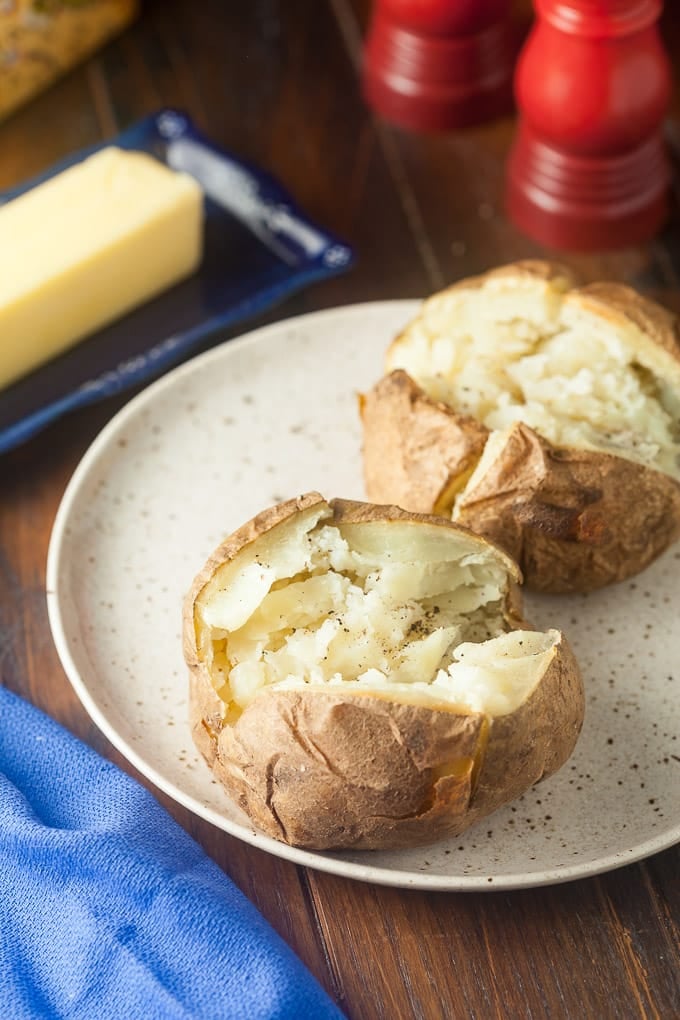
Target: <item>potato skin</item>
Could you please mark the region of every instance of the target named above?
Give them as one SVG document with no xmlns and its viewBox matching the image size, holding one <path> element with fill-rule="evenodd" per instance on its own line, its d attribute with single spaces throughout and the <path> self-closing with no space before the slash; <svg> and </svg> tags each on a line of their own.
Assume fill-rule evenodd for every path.
<svg viewBox="0 0 680 1020">
<path fill-rule="evenodd" d="M 450 512 L 454 497 L 462 487 L 481 456 L 490 431 L 471 417 L 460 414 L 444 403 L 432 400 L 403 370 L 395 370 L 380 380 L 362 399 L 360 409 L 365 438 L 364 447 L 364 475 L 367 498 L 380 504 L 386 498 L 411 511 L 436 514 Z"/>
<path fill-rule="evenodd" d="M 458 507 L 456 519 L 500 545 L 517 560 L 529 587 L 549 592 L 584 592 L 614 583 L 640 572 L 680 536 L 680 484 L 665 474 L 616 456 L 591 451 L 555 448 L 530 428 L 520 423 L 511 429 L 504 445 L 482 478 L 464 493 Z"/>
<path fill-rule="evenodd" d="M 466 417 L 432 400 L 422 391 L 408 430 L 395 428 L 397 406 L 396 389 L 386 384 L 400 371 L 384 378 L 365 398 L 365 481 L 368 497 L 375 500 L 389 496 L 407 510 L 425 514 L 434 510 L 450 514 L 454 500 L 461 490 L 454 520 L 503 548 L 518 564 L 528 588 L 551 593 L 585 592 L 621 581 L 640 572 L 680 537 L 680 483 L 664 473 L 608 453 L 555 447 L 521 422 L 508 431 L 504 444 L 484 474 L 471 488 L 469 459 L 456 459 L 464 444 L 449 437 L 468 428 Z M 411 466 L 405 447 L 424 450 L 421 462 Z M 474 422 L 474 437 L 480 436 L 480 426 Z M 420 411 L 429 403 L 427 416 Z M 418 388 L 409 377 L 409 387 Z"/>
<path fill-rule="evenodd" d="M 291 845 L 311 849 L 392 849 L 422 845 L 458 834 L 560 768 L 572 752 L 583 722 L 584 699 L 579 670 L 564 639 L 556 648 L 554 658 L 532 695 L 516 712 L 492 720 L 483 714 L 406 704 L 367 694 L 336 694 L 317 689 L 261 692 L 233 725 L 213 726 L 220 713 L 220 702 L 205 674 L 194 673 L 191 684 L 190 707 L 193 738 L 215 775 L 253 821 L 265 834 Z"/>
<path fill-rule="evenodd" d="M 430 398 L 406 372 L 397 368 L 379 381 L 361 400 L 365 486 L 370 501 L 392 501 L 414 512 L 450 514 L 457 497 L 456 520 L 500 545 L 519 563 L 527 586 L 538 591 L 567 593 L 590 591 L 637 574 L 680 537 L 680 482 L 661 471 L 609 453 L 556 447 L 521 422 L 509 431 L 504 445 L 482 478 L 474 478 L 474 489 L 467 484 L 490 434 L 480 422 Z M 428 301 L 445 300 L 448 292 L 481 288 L 487 280 L 557 285 L 563 299 L 576 313 L 592 316 L 612 330 L 633 330 L 646 363 L 680 393 L 680 330 L 675 316 L 622 284 L 598 283 L 571 290 L 573 282 L 561 267 L 550 263 L 528 262 L 505 267 L 455 285 Z M 392 342 L 387 358 L 408 343 L 409 327 Z"/>
<path fill-rule="evenodd" d="M 484 716 L 462 715 L 387 701 L 372 696 L 333 694 L 318 690 L 262 692 L 245 710 L 235 725 L 223 727 L 214 746 L 213 772 L 258 827 L 267 834 L 288 844 L 313 849 L 385 849 L 431 842 L 456 829 L 456 819 L 464 816 L 471 794 L 472 775 Z M 437 770 L 444 770 L 455 761 L 459 774 L 435 778 Z"/>
<path fill-rule="evenodd" d="M 218 567 L 264 531 L 317 504 L 322 498 L 314 493 L 266 511 L 225 541 L 194 583 L 185 605 L 185 657 L 190 670 L 190 721 L 194 742 L 220 782 L 264 833 L 289 844 L 310 849 L 387 849 L 425 844 L 460 832 L 559 768 L 572 752 L 582 724 L 584 708 L 583 686 L 575 659 L 563 637 L 554 646 L 552 659 L 531 695 L 514 713 L 496 719 L 441 703 L 405 702 L 378 694 L 311 687 L 301 690 L 262 690 L 239 716 L 227 722 L 227 708 L 214 689 L 204 658 L 195 618 L 195 601 Z M 460 531 L 452 522 L 406 513 L 403 509 L 336 500 L 330 502 L 336 523 L 418 521 Z M 508 571 L 509 585 L 505 613 L 509 629 L 523 627 L 516 565 L 498 550 Z M 485 539 L 470 535 L 476 544 Z"/>
</svg>

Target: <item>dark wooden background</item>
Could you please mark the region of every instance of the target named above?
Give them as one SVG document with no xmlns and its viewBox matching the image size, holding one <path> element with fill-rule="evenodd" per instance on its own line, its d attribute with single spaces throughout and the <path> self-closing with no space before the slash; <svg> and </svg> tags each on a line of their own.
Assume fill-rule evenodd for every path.
<svg viewBox="0 0 680 1020">
<path fill-rule="evenodd" d="M 312 288 L 270 314 L 269 319 L 354 301 L 424 295 L 452 280 L 514 258 L 543 253 L 504 220 L 501 205 L 504 159 L 514 132 L 513 118 L 444 137 L 416 137 L 380 124 L 363 106 L 359 86 L 361 36 L 370 10 L 367 0 L 252 0 L 244 2 L 149 0 L 139 21 L 125 35 L 0 126 L 0 188 L 18 183 L 72 150 L 114 134 L 135 119 L 167 103 L 187 109 L 212 137 L 277 174 L 311 215 L 355 244 L 361 260 L 353 273 Z M 677 848 L 605 876 L 551 888 L 494 894 L 432 894 L 367 885 L 303 869 L 246 846 L 160 796 L 160 800 L 255 903 L 353 1020 L 408 1018 L 660 1018 L 680 1017 L 679 856 Z M 68 479 L 93 437 L 124 401 L 121 397 L 67 418 L 24 447 L 0 459 L 0 681 L 30 699 L 127 771 L 133 771 L 90 722 L 65 678 L 49 635 L 44 592 L 46 550 L 53 518 Z M 613 254 L 566 259 L 587 279 L 610 277 L 631 282 L 679 307 L 680 223 L 676 218 L 661 238 L 646 246 Z M 669 10 L 662 25 L 670 55 L 680 58 L 680 26 Z M 667 126 L 672 147 L 680 142 L 680 87 Z"/>
</svg>

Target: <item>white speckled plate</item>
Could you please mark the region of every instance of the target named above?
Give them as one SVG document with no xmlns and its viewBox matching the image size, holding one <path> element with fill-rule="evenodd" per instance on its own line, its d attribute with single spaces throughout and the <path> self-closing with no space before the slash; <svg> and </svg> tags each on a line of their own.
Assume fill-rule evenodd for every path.
<svg viewBox="0 0 680 1020">
<path fill-rule="evenodd" d="M 680 840 L 680 701 L 677 690 L 680 655 L 680 554 L 677 547 L 634 581 L 587 597 L 527 597 L 528 615 L 539 627 L 559 626 L 567 633 L 581 662 L 588 693 L 587 720 L 575 754 L 561 772 L 459 838 L 423 849 L 394 852 L 315 853 L 292 849 L 256 832 L 215 781 L 193 748 L 187 722 L 187 683 L 180 642 L 182 596 L 206 557 L 227 533 L 269 504 L 315 487 L 328 496 L 363 498 L 356 393 L 378 379 L 385 344 L 416 309 L 415 302 L 387 302 L 323 312 L 273 325 L 217 348 L 167 375 L 129 403 L 94 442 L 70 482 L 56 519 L 49 553 L 47 581 L 51 626 L 62 662 L 87 711 L 118 749 L 158 787 L 197 814 L 247 842 L 295 862 L 334 873 L 390 885 L 448 890 L 510 888 L 560 882 L 605 871 L 641 858 Z"/>
</svg>

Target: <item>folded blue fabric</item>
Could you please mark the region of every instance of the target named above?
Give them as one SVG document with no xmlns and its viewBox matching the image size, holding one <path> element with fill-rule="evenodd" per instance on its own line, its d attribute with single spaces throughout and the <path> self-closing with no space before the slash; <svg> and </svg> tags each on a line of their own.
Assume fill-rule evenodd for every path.
<svg viewBox="0 0 680 1020">
<path fill-rule="evenodd" d="M 33 1017 L 132 1020 L 205 1018 L 338 1020 L 343 1016 L 294 954 L 243 895 L 146 790 L 25 701 L 0 686 L 0 1017 L 16 1020 Z"/>
</svg>

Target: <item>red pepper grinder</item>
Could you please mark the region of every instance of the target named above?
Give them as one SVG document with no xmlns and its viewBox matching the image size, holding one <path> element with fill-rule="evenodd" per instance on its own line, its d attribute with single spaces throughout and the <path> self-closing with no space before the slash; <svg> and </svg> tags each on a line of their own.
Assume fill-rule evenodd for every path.
<svg viewBox="0 0 680 1020">
<path fill-rule="evenodd" d="M 517 51 L 516 36 L 509 13 L 511 0 L 376 0 L 364 51 L 364 95 L 370 106 L 387 119 L 409 129 L 427 131 L 446 130 L 484 121 L 512 109 L 512 74 Z"/>
<path fill-rule="evenodd" d="M 521 230 L 546 246 L 580 251 L 613 249 L 640 242 L 654 235 L 667 216 L 670 172 L 660 127 L 670 98 L 670 69 L 656 25 L 662 9 L 662 0 L 535 0 L 537 19 L 518 62 L 514 86 L 520 117 L 516 139 L 508 164 L 506 202 L 509 215 Z"/>
</svg>

